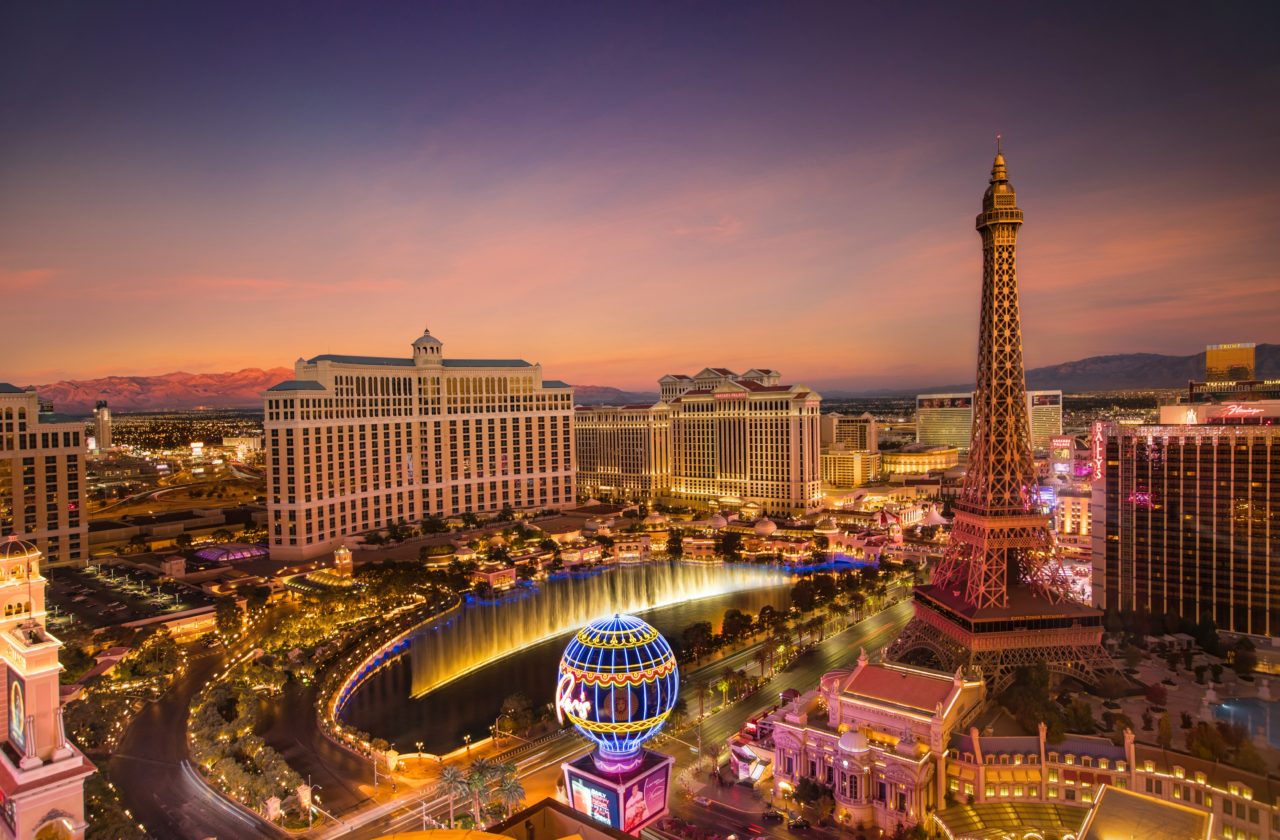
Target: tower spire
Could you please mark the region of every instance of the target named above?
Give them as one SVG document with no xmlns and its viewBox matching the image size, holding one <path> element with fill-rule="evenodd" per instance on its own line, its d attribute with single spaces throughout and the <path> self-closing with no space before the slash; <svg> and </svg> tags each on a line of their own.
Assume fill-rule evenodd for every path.
<svg viewBox="0 0 1280 840">
<path fill-rule="evenodd" d="M 973 399 L 972 434 L 968 467 L 955 510 L 951 540 L 934 572 L 932 583 L 915 589 L 915 617 L 894 645 L 891 656 L 932 655 L 948 670 L 964 664 L 979 666 L 999 691 L 1017 666 L 1047 661 L 1052 669 L 1092 682 L 1109 666 L 1100 645 L 1101 613 L 1072 600 L 1068 582 L 1054 547 L 1047 516 L 1037 504 L 1035 468 L 1031 449 L 1020 318 L 1016 254 L 1017 234 L 1024 220 L 1007 173 L 1000 135 L 989 184 L 984 194 L 975 226 L 982 239 L 983 268 L 976 383 Z"/>
</svg>

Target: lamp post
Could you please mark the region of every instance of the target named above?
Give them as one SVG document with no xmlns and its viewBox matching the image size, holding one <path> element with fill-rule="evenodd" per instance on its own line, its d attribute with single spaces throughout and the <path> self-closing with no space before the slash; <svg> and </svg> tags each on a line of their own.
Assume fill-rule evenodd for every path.
<svg viewBox="0 0 1280 840">
<path fill-rule="evenodd" d="M 470 756 L 470 745 L 472 738 L 471 734 L 463 734 L 464 741 L 466 748 L 466 753 L 468 760 Z"/>
<path fill-rule="evenodd" d="M 424 741 L 416 741 L 415 744 L 418 754 L 418 762 L 421 769 L 423 755 Z"/>
</svg>

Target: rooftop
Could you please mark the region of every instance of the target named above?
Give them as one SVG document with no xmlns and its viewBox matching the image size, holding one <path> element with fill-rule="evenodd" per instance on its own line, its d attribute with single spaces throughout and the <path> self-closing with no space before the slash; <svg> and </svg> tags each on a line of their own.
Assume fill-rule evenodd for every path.
<svg viewBox="0 0 1280 840">
<path fill-rule="evenodd" d="M 868 663 L 855 670 L 843 687 L 843 694 L 885 702 L 931 714 L 935 712 L 937 704 L 944 702 L 950 695 L 955 687 L 955 675 L 888 663 L 884 664 L 874 664 Z"/>
<path fill-rule="evenodd" d="M 1144 838 L 1148 840 L 1209 840 L 1211 827 L 1212 814 L 1181 804 L 1156 798 L 1148 795 L 1106 785 L 1100 792 L 1093 808 L 1083 825 L 1079 837 L 1083 840 L 1127 840 L 1131 838 Z"/>
<path fill-rule="evenodd" d="M 23 394 L 27 393 L 25 390 L 6 382 L 0 382 L 0 394 Z"/>
<path fill-rule="evenodd" d="M 323 354 L 307 360 L 308 365 L 320 362 L 367 366 L 415 367 L 415 361 L 410 358 L 331 354 Z M 523 368 L 532 367 L 531 363 L 521 359 L 446 359 L 440 362 L 445 367 L 468 368 Z"/>
<path fill-rule="evenodd" d="M 327 390 L 323 384 L 319 382 L 310 380 L 288 380 L 279 383 L 268 389 L 268 392 L 297 391 L 322 391 Z"/>
</svg>

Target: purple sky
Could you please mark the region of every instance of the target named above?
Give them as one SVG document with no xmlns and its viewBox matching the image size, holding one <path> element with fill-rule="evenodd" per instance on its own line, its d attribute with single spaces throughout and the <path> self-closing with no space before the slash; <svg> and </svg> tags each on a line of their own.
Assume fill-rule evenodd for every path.
<svg viewBox="0 0 1280 840">
<path fill-rule="evenodd" d="M 650 388 L 659 374 L 711 365 L 774 367 L 814 387 L 911 387 L 972 377 L 981 252 L 973 224 L 1000 131 L 1026 220 L 1019 244 L 1026 352 L 1030 366 L 1113 352 L 1192 353 L 1210 341 L 1280 341 L 1280 58 L 1276 4 L 1072 4 L 1042 15 L 1022 4 L 806 4 L 436 3 L 49 3 L 6 4 L 0 18 L 0 291 L 11 321 L 0 356 L 0 381 L 44 382 L 62 378 L 279 366 L 323 351 L 402 355 L 427 323 L 453 356 L 523 356 L 568 382 Z"/>
</svg>

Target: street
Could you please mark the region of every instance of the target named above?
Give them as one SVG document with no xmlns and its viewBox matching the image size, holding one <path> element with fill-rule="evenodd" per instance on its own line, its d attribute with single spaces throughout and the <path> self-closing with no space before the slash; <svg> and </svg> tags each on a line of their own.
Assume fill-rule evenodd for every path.
<svg viewBox="0 0 1280 840">
<path fill-rule="evenodd" d="M 702 742 L 707 748 L 723 746 L 750 719 L 777 705 L 781 692 L 793 688 L 802 692 L 816 686 L 819 678 L 829 670 L 853 666 L 861 647 L 872 653 L 894 640 L 911 616 L 911 603 L 907 599 L 817 644 L 747 698 L 709 713 L 701 725 Z M 672 814 L 725 834 L 735 832 L 742 836 L 745 825 L 761 827 L 759 834 L 787 840 L 823 835 L 817 827 L 801 835 L 787 829 L 784 823 L 764 823 L 758 818 L 765 804 L 740 785 L 725 789 L 725 796 L 710 788 L 711 809 L 694 803 L 673 783 L 670 802 Z M 561 763 L 583 754 L 592 747 L 586 740 L 571 732 L 519 758 L 518 765 L 528 804 L 555 794 Z M 363 816 L 353 815 L 345 824 L 333 827 L 318 836 L 370 839 L 392 832 L 420 829 L 424 818 L 421 800 L 407 795 L 400 805 L 389 803 Z M 660 736 L 654 747 L 675 757 L 674 778 L 699 759 L 695 749 L 697 727 L 677 738 Z M 706 676 L 715 675 L 725 667 L 743 667 L 752 660 L 752 647 L 707 665 Z M 448 803 L 443 796 L 426 802 L 426 815 L 442 822 L 447 821 Z M 687 678 L 681 687 L 692 714 L 697 707 Z M 454 803 L 458 811 L 465 810 L 467 803 Z"/>
<path fill-rule="evenodd" d="M 125 805 L 152 836 L 167 838 L 234 838 L 250 836 L 269 837 L 281 834 L 273 826 L 237 808 L 209 791 L 187 759 L 186 726 L 190 703 L 196 692 L 225 665 L 225 655 L 213 654 L 191 659 L 187 670 L 158 701 L 147 704 L 131 722 L 109 763 L 109 775 L 118 788 Z"/>
</svg>

